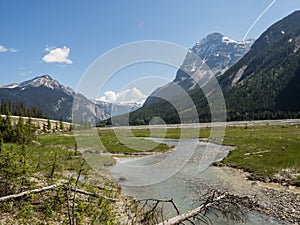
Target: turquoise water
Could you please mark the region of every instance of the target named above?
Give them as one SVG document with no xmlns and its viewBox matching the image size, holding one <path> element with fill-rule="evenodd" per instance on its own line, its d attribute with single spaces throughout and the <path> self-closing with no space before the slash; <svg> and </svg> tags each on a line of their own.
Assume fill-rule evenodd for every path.
<svg viewBox="0 0 300 225">
<path fill-rule="evenodd" d="M 179 208 L 180 212 L 183 213 L 196 207 L 201 203 L 197 200 L 205 193 L 209 190 L 214 189 L 221 191 L 227 191 L 241 195 L 258 195 L 257 189 L 250 185 L 249 181 L 244 179 L 235 171 L 229 168 L 222 168 L 209 166 L 210 162 L 220 160 L 228 154 L 229 148 L 212 145 L 207 143 L 199 142 L 192 155 L 185 163 L 184 167 L 178 172 L 171 176 L 166 171 L 170 168 L 176 167 L 176 162 L 170 165 L 164 166 L 159 165 L 159 162 L 163 162 L 171 153 L 157 155 L 137 158 L 128 158 L 118 159 L 116 165 L 111 168 L 112 175 L 117 181 L 119 177 L 124 177 L 127 179 L 120 182 L 123 192 L 138 199 L 152 198 L 167 199 L 173 198 Z M 287 223 L 281 223 L 272 218 L 263 215 L 255 212 L 249 212 L 247 221 L 242 223 L 235 223 L 223 218 L 221 215 L 217 216 L 212 212 L 209 216 L 213 224 L 229 225 L 234 224 L 254 225 L 271 224 L 278 225 Z M 159 175 L 150 171 L 145 172 L 149 165 L 156 165 L 162 171 Z M 177 145 L 176 140 L 168 140 L 154 139 L 157 141 L 167 143 L 170 145 Z M 159 176 L 163 177 L 167 173 L 169 177 L 157 183 L 153 182 L 155 177 Z M 171 217 L 175 215 L 173 210 L 165 208 L 165 217 Z M 152 181 L 150 185 L 141 185 L 147 179 Z M 179 158 L 178 164 L 181 163 Z M 188 143 L 186 146 L 189 147 Z"/>
</svg>

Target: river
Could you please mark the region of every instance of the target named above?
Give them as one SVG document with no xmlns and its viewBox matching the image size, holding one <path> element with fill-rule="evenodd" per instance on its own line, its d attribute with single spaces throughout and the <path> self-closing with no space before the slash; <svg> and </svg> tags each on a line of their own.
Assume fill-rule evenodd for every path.
<svg viewBox="0 0 300 225">
<path fill-rule="evenodd" d="M 165 172 L 171 168 L 176 167 L 176 162 L 168 165 L 161 166 L 159 163 L 164 161 L 174 153 L 157 154 L 149 156 L 130 158 L 118 158 L 116 164 L 110 168 L 113 178 L 119 182 L 124 193 L 138 199 L 152 198 L 167 199 L 173 198 L 179 208 L 180 212 L 183 213 L 196 207 L 199 203 L 198 199 L 210 189 L 216 189 L 220 191 L 228 191 L 235 194 L 242 195 L 259 195 L 257 188 L 244 178 L 242 173 L 231 168 L 210 166 L 213 161 L 218 161 L 225 157 L 232 148 L 223 146 L 198 141 L 196 146 L 188 160 L 185 161 L 182 169 L 179 165 L 176 173 L 172 172 Z M 236 224 L 253 225 L 272 224 L 276 225 L 283 224 L 288 224 L 255 212 L 248 212 L 248 221 L 241 223 L 235 223 L 224 218 L 220 215 L 218 216 L 211 212 L 209 216 L 213 224 L 227 225 Z M 178 145 L 177 140 L 153 139 L 155 141 L 165 143 L 171 146 Z M 164 217 L 173 217 L 175 212 L 170 209 L 166 208 Z M 148 170 L 150 165 L 156 165 L 160 172 Z M 182 145 L 190 148 L 188 141 Z M 158 177 L 164 177 L 160 181 Z M 177 164 L 181 164 L 180 159 Z M 181 157 L 180 153 L 177 157 Z M 119 179 L 121 177 L 124 179 Z"/>
</svg>

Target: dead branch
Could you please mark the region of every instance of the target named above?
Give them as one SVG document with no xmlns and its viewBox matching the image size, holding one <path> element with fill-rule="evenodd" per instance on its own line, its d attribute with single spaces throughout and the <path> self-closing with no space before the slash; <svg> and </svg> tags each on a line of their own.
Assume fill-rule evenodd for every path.
<svg viewBox="0 0 300 225">
<path fill-rule="evenodd" d="M 117 199 L 111 198 L 95 193 L 89 192 L 79 189 L 73 188 L 75 187 L 69 187 L 68 185 L 64 185 L 59 183 L 58 184 L 54 184 L 49 186 L 43 187 L 36 189 L 26 191 L 16 194 L 0 197 L 0 202 L 2 202 L 10 200 L 17 199 L 28 196 L 29 195 L 40 193 L 54 189 L 60 187 L 65 190 L 66 190 L 70 189 L 71 191 L 76 192 L 80 194 L 86 195 L 97 198 L 100 198 L 113 202 L 117 201 Z"/>
<path fill-rule="evenodd" d="M 117 200 L 118 199 L 111 198 L 101 195 L 100 195 L 96 193 L 89 192 L 79 189 L 77 189 L 73 187 L 71 187 L 70 190 L 74 192 L 78 192 L 77 193 L 93 197 L 97 198 L 101 198 L 112 202 L 116 202 Z M 63 186 L 63 189 L 67 189 L 66 190 L 70 188 L 67 186 Z"/>
<path fill-rule="evenodd" d="M 248 197 L 240 197 L 227 193 L 220 193 L 216 191 L 213 191 L 212 195 L 207 198 L 205 202 L 198 207 L 188 212 L 163 221 L 157 225 L 171 225 L 180 224 L 185 221 L 189 221 L 192 225 L 193 223 L 191 219 L 195 220 L 199 220 L 206 224 L 211 224 L 210 219 L 206 216 L 206 212 L 210 209 L 215 209 L 219 211 L 225 218 L 230 219 L 236 221 L 244 221 L 247 219 L 247 215 L 243 210 L 244 207 L 250 209 L 256 207 L 256 202 L 252 199 Z"/>
<path fill-rule="evenodd" d="M 144 208 L 150 201 L 155 202 L 153 207 L 152 208 L 149 212 L 153 212 L 157 207 L 160 203 L 171 203 L 174 208 L 176 211 L 177 215 L 181 214 L 180 213 L 178 208 L 176 204 L 173 199 L 158 199 L 148 198 L 150 199 L 146 199 L 138 200 L 137 203 L 145 202 L 144 203 L 144 204 L 142 208 Z"/>
<path fill-rule="evenodd" d="M 75 184 L 75 190 L 73 195 L 72 206 L 72 224 L 75 224 L 75 209 L 76 195 L 77 191 L 76 190 L 81 174 L 83 170 L 84 161 L 82 161 L 80 166 L 80 170 L 79 170 Z"/>
<path fill-rule="evenodd" d="M 26 191 L 16 194 L 6 196 L 2 197 L 0 197 L 0 202 L 7 201 L 12 199 L 16 199 L 28 196 L 28 195 L 44 192 L 49 190 L 54 189 L 62 185 L 60 184 L 56 184 L 52 185 L 36 189 Z"/>
<path fill-rule="evenodd" d="M 69 225 L 72 225 L 71 211 L 70 208 L 70 197 L 71 193 L 70 195 L 71 191 L 71 179 L 69 179 L 69 182 L 67 188 L 68 186 L 68 190 L 66 191 L 67 201 L 67 209 L 69 221 Z"/>
<path fill-rule="evenodd" d="M 192 210 L 186 213 L 179 215 L 176 216 L 170 219 L 168 219 L 158 224 L 159 225 L 171 225 L 180 224 L 180 223 L 196 216 L 210 207 L 216 202 L 217 202 L 225 198 L 226 198 L 227 194 L 226 193 L 216 197 L 212 200 L 207 202 Z"/>
<path fill-rule="evenodd" d="M 207 212 L 212 209 L 218 212 L 226 218 L 237 222 L 241 221 L 245 221 L 247 218 L 247 213 L 248 209 L 252 209 L 257 207 L 257 203 L 253 199 L 249 197 L 241 197 L 237 196 L 227 193 L 221 193 L 217 191 L 213 190 L 202 196 L 201 195 L 199 201 L 200 206 L 192 210 L 182 214 L 180 214 L 179 210 L 173 199 L 145 199 L 137 201 L 136 202 L 135 224 L 160 225 L 168 225 L 183 224 L 188 223 L 194 225 L 198 221 L 204 224 L 212 224 L 212 223 Z M 168 203 L 172 205 L 177 215 L 172 218 L 164 219 L 163 215 L 164 215 L 163 211 L 164 203 Z"/>
</svg>

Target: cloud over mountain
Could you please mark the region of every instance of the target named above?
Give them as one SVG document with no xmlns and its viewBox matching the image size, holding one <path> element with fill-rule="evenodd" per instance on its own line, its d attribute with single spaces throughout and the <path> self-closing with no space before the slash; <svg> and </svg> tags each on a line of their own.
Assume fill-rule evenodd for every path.
<svg viewBox="0 0 300 225">
<path fill-rule="evenodd" d="M 142 104 L 145 100 L 147 96 L 146 95 L 142 93 L 142 91 L 135 87 L 127 89 L 126 89 L 122 91 L 119 93 L 117 93 L 113 91 L 108 91 L 104 92 L 104 96 L 102 96 L 98 99 L 101 101 L 113 103 L 122 104 L 128 104 L 133 103 Z"/>
</svg>

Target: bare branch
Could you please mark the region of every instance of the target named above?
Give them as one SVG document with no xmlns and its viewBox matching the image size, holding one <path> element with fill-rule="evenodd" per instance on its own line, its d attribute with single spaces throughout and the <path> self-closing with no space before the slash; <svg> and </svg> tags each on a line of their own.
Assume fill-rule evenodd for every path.
<svg viewBox="0 0 300 225">
<path fill-rule="evenodd" d="M 137 201 L 137 206 L 135 222 L 139 224 L 141 223 L 150 225 L 154 224 L 161 225 L 169 225 L 182 224 L 189 223 L 193 225 L 198 221 L 204 224 L 209 225 L 213 223 L 207 215 L 207 212 L 212 209 L 213 209 L 221 213 L 225 218 L 230 219 L 236 221 L 245 221 L 247 218 L 246 208 L 250 209 L 256 207 L 257 207 L 257 203 L 253 201 L 250 197 L 240 197 L 227 193 L 221 193 L 217 191 L 213 190 L 201 197 L 202 204 L 198 207 L 192 210 L 182 214 L 180 214 L 179 210 L 173 199 L 145 199 Z M 163 207 L 166 202 L 172 205 L 177 214 L 175 217 L 165 220 L 163 217 Z"/>
<path fill-rule="evenodd" d="M 60 187 L 65 190 L 66 190 L 70 189 L 71 191 L 86 195 L 97 198 L 101 198 L 108 201 L 115 202 L 117 201 L 117 199 L 111 198 L 95 193 L 89 192 L 79 189 L 77 189 L 68 185 L 64 185 L 59 183 L 58 184 L 54 184 L 49 186 L 43 187 L 36 189 L 26 191 L 16 194 L 0 197 L 0 202 L 8 201 L 13 199 L 17 199 L 28 196 L 32 194 L 40 193 L 54 189 Z"/>
<path fill-rule="evenodd" d="M 174 217 L 164 221 L 157 225 L 171 225 L 180 224 L 181 222 L 190 220 L 190 218 L 197 219 L 207 224 L 212 224 L 208 217 L 205 216 L 205 214 L 208 210 L 212 208 L 216 209 L 221 212 L 224 217 L 236 221 L 245 221 L 247 218 L 247 214 L 242 210 L 246 207 L 250 209 L 256 207 L 256 202 L 252 199 L 248 197 L 240 197 L 227 193 L 220 193 L 216 191 L 212 191 L 214 192 L 207 198 L 205 202 L 198 207 L 188 212 Z"/>
<path fill-rule="evenodd" d="M 209 200 L 205 203 L 194 209 L 186 213 L 179 215 L 176 216 L 170 219 L 164 221 L 158 224 L 159 225 L 173 225 L 178 224 L 190 218 L 194 217 L 205 210 L 206 209 L 212 206 L 214 203 L 223 199 L 226 198 L 227 194 L 226 193 L 219 196 L 212 200 Z"/>
<path fill-rule="evenodd" d="M 78 192 L 74 191 L 74 193 L 72 203 L 72 219 L 74 225 L 75 223 L 75 210 L 76 194 Z M 82 161 L 80 166 L 80 170 L 79 170 L 75 184 L 75 190 L 76 190 L 81 174 L 83 170 L 84 161 Z"/>
<path fill-rule="evenodd" d="M 53 185 L 52 185 L 36 189 L 26 191 L 16 194 L 6 196 L 2 197 L 0 197 L 0 202 L 7 201 L 12 199 L 16 199 L 28 196 L 28 195 L 44 192 L 49 190 L 54 189 L 60 186 L 62 184 L 55 184 Z"/>
</svg>

